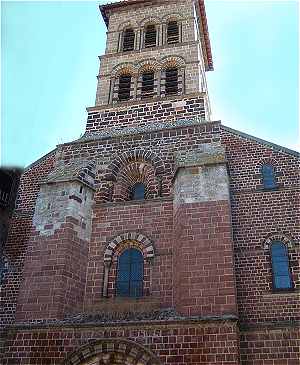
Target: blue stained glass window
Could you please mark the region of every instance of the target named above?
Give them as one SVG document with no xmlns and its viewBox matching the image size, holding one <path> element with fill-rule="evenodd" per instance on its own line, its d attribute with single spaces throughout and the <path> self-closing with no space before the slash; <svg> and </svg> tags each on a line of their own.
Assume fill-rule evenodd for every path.
<svg viewBox="0 0 300 365">
<path fill-rule="evenodd" d="M 145 185 L 141 183 L 138 183 L 134 185 L 132 189 L 132 193 L 131 196 L 132 200 L 141 200 L 145 199 Z"/>
<path fill-rule="evenodd" d="M 275 188 L 277 186 L 276 181 L 275 171 L 274 167 L 270 164 L 266 164 L 262 166 L 262 174 L 263 184 L 264 188 L 269 189 Z"/>
<path fill-rule="evenodd" d="M 117 296 L 122 297 L 141 297 L 143 294 L 143 255 L 139 250 L 132 248 L 126 250 L 120 255 L 118 263 L 118 269 L 116 287 Z"/>
<path fill-rule="evenodd" d="M 291 276 L 289 264 L 288 252 L 286 246 L 281 242 L 273 242 L 271 246 L 272 269 L 273 275 L 273 281 L 274 289 L 277 290 L 292 289 L 293 287 Z"/>
</svg>

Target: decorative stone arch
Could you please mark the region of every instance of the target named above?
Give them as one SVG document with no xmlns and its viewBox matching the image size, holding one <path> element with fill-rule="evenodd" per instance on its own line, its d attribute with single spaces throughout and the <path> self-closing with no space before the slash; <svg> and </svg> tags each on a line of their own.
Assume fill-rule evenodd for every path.
<svg viewBox="0 0 300 365">
<path fill-rule="evenodd" d="M 162 22 L 164 23 L 168 23 L 168 22 L 173 20 L 176 21 L 182 21 L 183 19 L 182 15 L 181 14 L 177 12 L 175 12 L 167 14 L 162 17 Z"/>
<path fill-rule="evenodd" d="M 131 20 L 129 20 L 124 22 L 123 22 L 119 24 L 118 29 L 119 32 L 121 32 L 128 28 L 132 28 L 133 29 L 137 27 L 138 25 L 137 23 Z"/>
<path fill-rule="evenodd" d="M 147 59 L 149 60 L 144 60 L 139 62 L 137 65 L 138 73 L 139 75 L 146 71 L 152 71 L 156 72 L 160 70 L 161 68 L 161 64 L 157 61 L 154 59 Z"/>
<path fill-rule="evenodd" d="M 133 63 L 129 62 L 126 62 L 119 64 L 112 69 L 111 74 L 113 78 L 116 78 L 122 75 L 130 75 L 135 76 L 137 73 L 137 69 L 135 65 Z"/>
<path fill-rule="evenodd" d="M 277 241 L 279 241 L 286 245 L 289 249 L 292 249 L 294 247 L 293 240 L 289 237 L 282 233 L 275 233 L 277 234 L 272 234 L 267 237 L 263 242 L 263 246 L 264 250 L 269 250 L 272 243 L 272 242 Z"/>
<path fill-rule="evenodd" d="M 120 171 L 117 180 L 114 185 L 114 190 L 112 196 L 112 201 L 125 201 L 130 200 L 133 187 L 137 184 L 142 183 L 145 188 L 145 199 L 152 199 L 160 196 L 161 191 L 161 187 L 160 180 L 156 177 L 154 168 L 151 163 L 146 162 L 134 161 L 123 167 Z"/>
<path fill-rule="evenodd" d="M 161 176 L 164 172 L 164 164 L 161 158 L 155 153 L 153 151 L 141 149 L 136 149 L 132 151 L 127 151 L 119 155 L 115 155 L 112 161 L 108 166 L 106 176 L 106 180 L 116 181 L 119 172 L 122 167 L 127 165 L 132 162 L 138 161 L 143 162 L 147 162 L 151 163 L 154 167 L 156 176 Z"/>
<path fill-rule="evenodd" d="M 164 70 L 169 67 L 176 67 L 180 69 L 180 68 L 184 68 L 186 64 L 186 62 L 184 58 L 180 56 L 166 56 L 161 59 L 162 70 L 163 68 Z"/>
<path fill-rule="evenodd" d="M 108 365 L 121 364 L 134 365 L 138 364 L 145 365 L 162 365 L 158 357 L 145 347 L 133 341 L 120 338 L 111 339 L 111 338 L 102 339 L 96 340 L 84 345 L 70 354 L 61 365 Z"/>
<path fill-rule="evenodd" d="M 104 264 L 111 264 L 113 256 L 122 243 L 130 241 L 136 242 L 140 248 L 143 254 L 144 259 L 148 260 L 153 258 L 155 254 L 154 246 L 151 240 L 140 232 L 126 232 L 128 233 L 123 233 L 115 237 L 107 244 L 106 249 L 104 253 Z"/>
<path fill-rule="evenodd" d="M 153 24 L 157 25 L 161 24 L 161 19 L 159 17 L 149 16 L 150 17 L 146 17 L 141 20 L 139 24 L 140 27 L 144 27 L 150 24 Z"/>
</svg>

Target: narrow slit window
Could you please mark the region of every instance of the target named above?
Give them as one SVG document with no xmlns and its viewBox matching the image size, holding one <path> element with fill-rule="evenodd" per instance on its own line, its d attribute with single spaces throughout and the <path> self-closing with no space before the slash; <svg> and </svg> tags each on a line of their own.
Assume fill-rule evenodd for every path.
<svg viewBox="0 0 300 365">
<path fill-rule="evenodd" d="M 131 76 L 129 75 L 123 75 L 119 77 L 119 84 L 118 95 L 118 99 L 122 101 L 123 100 L 128 100 L 130 99 L 131 85 Z"/>
<path fill-rule="evenodd" d="M 166 70 L 165 83 L 165 89 L 166 95 L 178 94 L 178 69 L 176 68 L 170 68 Z"/>
<path fill-rule="evenodd" d="M 275 171 L 274 167 L 270 164 L 266 164 L 262 166 L 262 175 L 263 187 L 266 189 L 270 189 L 275 188 L 277 187 Z"/>
<path fill-rule="evenodd" d="M 167 43 L 170 44 L 174 44 L 179 42 L 179 26 L 177 21 L 170 21 L 167 26 Z"/>
<path fill-rule="evenodd" d="M 133 186 L 131 194 L 131 200 L 141 200 L 145 199 L 145 185 L 141 183 L 138 183 Z"/>
<path fill-rule="evenodd" d="M 145 48 L 152 47 L 156 46 L 156 42 L 157 34 L 156 26 L 154 25 L 149 25 L 146 27 L 145 34 Z"/>
<path fill-rule="evenodd" d="M 123 52 L 133 51 L 134 50 L 135 36 L 134 30 L 131 28 L 129 28 L 125 30 L 123 36 Z"/>
<path fill-rule="evenodd" d="M 135 298 L 143 296 L 143 270 L 144 272 L 143 255 L 139 250 L 132 248 L 125 250 L 120 256 L 118 262 L 117 276 L 116 287 L 116 293 L 118 297 L 135 297 Z"/>
<path fill-rule="evenodd" d="M 293 289 L 291 274 L 289 264 L 288 251 L 286 246 L 281 242 L 273 242 L 271 246 L 272 273 L 273 275 L 273 286 L 274 290 L 289 290 Z"/>
<path fill-rule="evenodd" d="M 142 98 L 150 97 L 153 96 L 154 92 L 154 72 L 146 72 L 142 74 L 142 79 L 141 94 Z"/>
</svg>

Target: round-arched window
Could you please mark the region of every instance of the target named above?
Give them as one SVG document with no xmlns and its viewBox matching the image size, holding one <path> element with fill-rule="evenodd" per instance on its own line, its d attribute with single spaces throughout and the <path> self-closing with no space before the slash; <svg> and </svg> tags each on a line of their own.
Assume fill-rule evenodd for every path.
<svg viewBox="0 0 300 365">
<path fill-rule="evenodd" d="M 138 250 L 133 248 L 129 248 L 124 251 L 120 256 L 118 260 L 117 276 L 116 287 L 116 295 L 119 297 L 143 297 L 143 274 L 144 268 L 143 257 L 142 253 Z"/>
</svg>

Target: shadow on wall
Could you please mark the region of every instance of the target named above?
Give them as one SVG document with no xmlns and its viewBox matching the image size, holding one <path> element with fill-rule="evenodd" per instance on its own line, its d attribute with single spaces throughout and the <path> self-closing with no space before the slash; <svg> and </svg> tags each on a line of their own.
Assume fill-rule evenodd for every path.
<svg viewBox="0 0 300 365">
<path fill-rule="evenodd" d="M 4 248 L 5 246 L 11 216 L 15 207 L 15 203 L 19 184 L 22 171 L 20 168 L 0 168 L 0 282 L 1 284 L 3 274 L 5 270 Z"/>
</svg>

